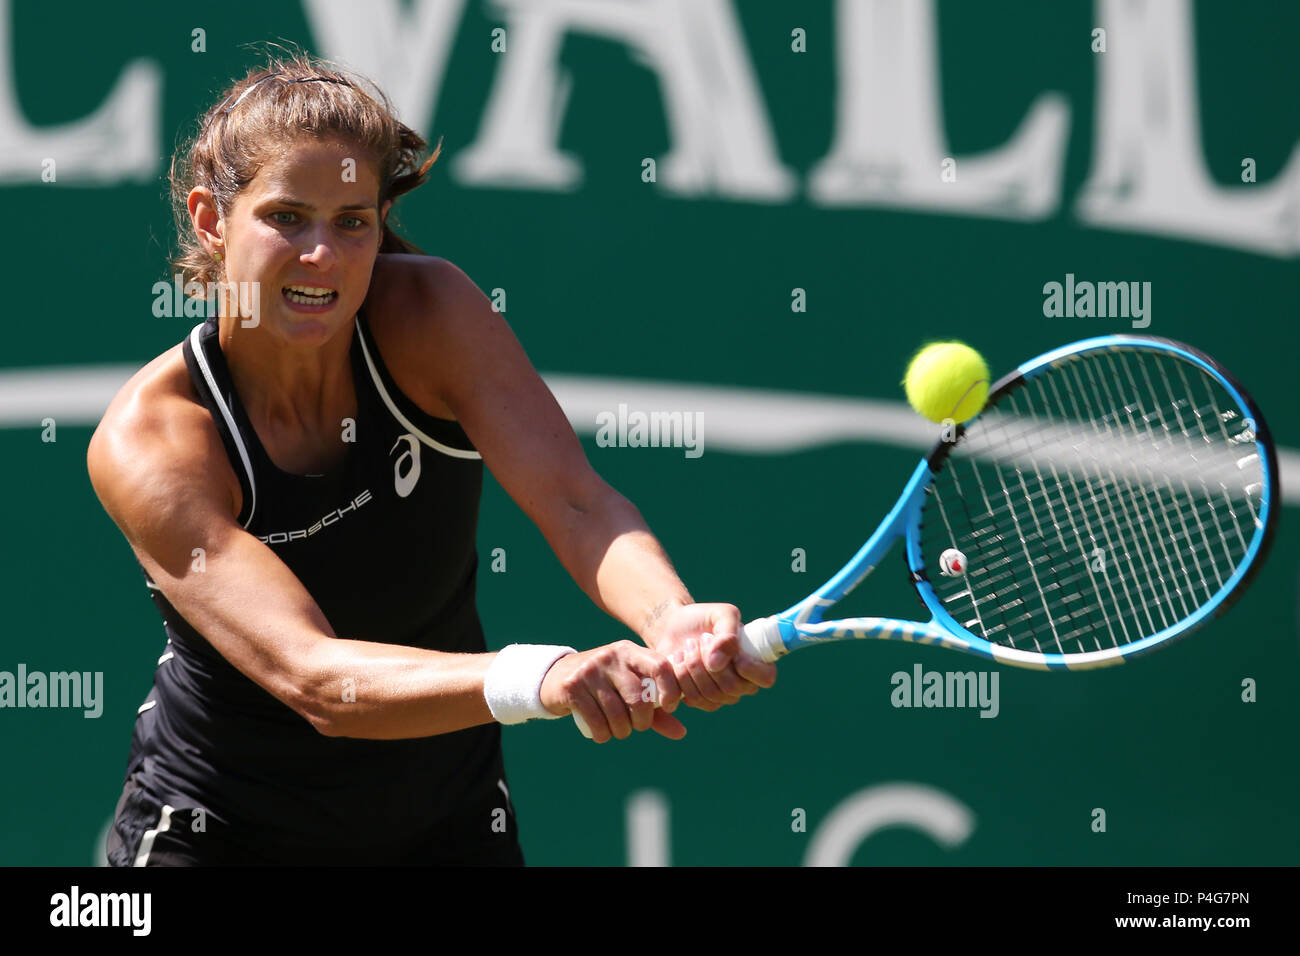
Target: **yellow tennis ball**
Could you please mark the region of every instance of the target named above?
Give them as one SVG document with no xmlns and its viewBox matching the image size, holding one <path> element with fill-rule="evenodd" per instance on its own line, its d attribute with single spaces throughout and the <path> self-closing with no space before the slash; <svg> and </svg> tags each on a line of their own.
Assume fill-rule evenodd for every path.
<svg viewBox="0 0 1300 956">
<path fill-rule="evenodd" d="M 974 418 L 983 408 L 989 392 L 989 373 L 985 361 L 975 350 L 960 342 L 942 342 L 929 345 L 917 353 L 908 366 L 903 383 L 909 403 L 920 414 L 938 424 L 949 418 L 958 423 Z"/>
</svg>

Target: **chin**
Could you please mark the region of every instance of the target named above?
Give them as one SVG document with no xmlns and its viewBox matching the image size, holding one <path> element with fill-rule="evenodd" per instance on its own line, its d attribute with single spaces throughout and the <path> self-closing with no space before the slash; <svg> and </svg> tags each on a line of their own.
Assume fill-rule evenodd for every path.
<svg viewBox="0 0 1300 956">
<path fill-rule="evenodd" d="M 277 316 L 276 331 L 281 338 L 297 344 L 306 345 L 319 345 L 329 341 L 347 325 L 348 320 L 343 309 L 336 308 L 325 314 L 307 315 L 281 309 Z"/>
</svg>

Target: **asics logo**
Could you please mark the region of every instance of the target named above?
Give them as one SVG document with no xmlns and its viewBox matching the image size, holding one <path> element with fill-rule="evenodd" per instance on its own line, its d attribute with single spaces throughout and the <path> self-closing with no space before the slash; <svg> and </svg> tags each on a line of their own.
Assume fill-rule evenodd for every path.
<svg viewBox="0 0 1300 956">
<path fill-rule="evenodd" d="M 403 498 L 409 496 L 418 481 L 420 474 L 420 447 L 416 438 L 409 433 L 400 435 L 390 452 L 397 450 L 405 442 L 407 446 L 394 463 L 394 480 L 396 493 Z"/>
</svg>

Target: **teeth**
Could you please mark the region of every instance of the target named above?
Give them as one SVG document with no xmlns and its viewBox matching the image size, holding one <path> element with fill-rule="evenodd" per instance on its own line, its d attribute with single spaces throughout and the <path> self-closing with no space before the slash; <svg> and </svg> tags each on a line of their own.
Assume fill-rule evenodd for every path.
<svg viewBox="0 0 1300 956">
<path fill-rule="evenodd" d="M 291 301 L 302 304 L 320 305 L 334 297 L 337 293 L 331 289 L 320 287 L 312 287 L 301 285 L 292 285 L 285 288 L 285 295 Z"/>
</svg>

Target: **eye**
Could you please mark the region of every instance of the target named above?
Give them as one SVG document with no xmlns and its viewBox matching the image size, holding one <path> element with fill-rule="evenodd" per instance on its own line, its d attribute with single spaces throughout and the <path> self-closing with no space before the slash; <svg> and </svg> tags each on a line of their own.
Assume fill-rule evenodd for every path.
<svg viewBox="0 0 1300 956">
<path fill-rule="evenodd" d="M 296 219 L 296 213 L 285 211 L 278 211 L 271 214 L 271 219 L 278 224 L 287 225 L 292 224 Z M 279 218 L 281 217 L 288 217 L 286 218 Z"/>
<path fill-rule="evenodd" d="M 349 216 L 342 219 L 343 227 L 347 229 L 358 229 L 363 227 L 367 224 L 365 220 L 356 216 Z"/>
</svg>

